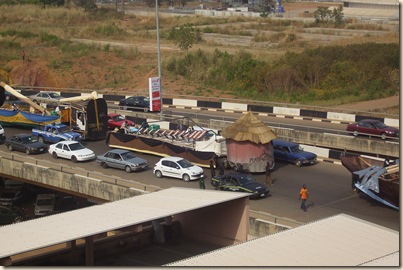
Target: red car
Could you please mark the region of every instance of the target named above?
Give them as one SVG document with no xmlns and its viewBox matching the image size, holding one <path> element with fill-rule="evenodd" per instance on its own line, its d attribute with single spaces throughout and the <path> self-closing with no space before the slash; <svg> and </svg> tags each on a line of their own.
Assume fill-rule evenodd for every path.
<svg viewBox="0 0 403 270">
<path fill-rule="evenodd" d="M 353 132 L 353 136 L 358 136 L 360 132 L 361 133 L 381 136 L 383 140 L 384 139 L 388 137 L 399 137 L 399 129 L 394 127 L 392 127 L 385 125 L 382 121 L 371 119 L 365 119 L 355 123 L 349 124 L 347 127 L 347 131 Z"/>
<path fill-rule="evenodd" d="M 113 113 L 109 113 L 108 116 L 108 128 L 111 129 L 120 128 L 122 124 L 123 124 L 126 120 L 128 125 L 134 125 L 133 121 L 126 119 L 124 115 Z"/>
</svg>

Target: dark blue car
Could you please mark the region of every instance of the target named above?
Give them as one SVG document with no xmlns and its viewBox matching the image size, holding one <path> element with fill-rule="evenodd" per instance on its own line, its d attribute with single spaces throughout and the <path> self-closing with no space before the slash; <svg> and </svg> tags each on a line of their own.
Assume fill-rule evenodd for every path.
<svg viewBox="0 0 403 270">
<path fill-rule="evenodd" d="M 246 192 L 251 194 L 250 198 L 256 199 L 257 198 L 262 198 L 266 197 L 270 190 L 264 185 L 259 183 L 250 175 L 242 173 L 229 173 L 227 174 L 219 175 L 212 177 L 211 184 L 217 189 L 228 191 L 242 192 Z"/>
<path fill-rule="evenodd" d="M 312 164 L 316 163 L 317 155 L 311 152 L 304 151 L 302 147 L 298 144 L 291 142 L 276 139 L 272 141 L 273 143 L 273 148 L 274 156 L 275 160 L 285 161 L 288 162 L 293 163 L 300 168 L 303 164 Z"/>
</svg>

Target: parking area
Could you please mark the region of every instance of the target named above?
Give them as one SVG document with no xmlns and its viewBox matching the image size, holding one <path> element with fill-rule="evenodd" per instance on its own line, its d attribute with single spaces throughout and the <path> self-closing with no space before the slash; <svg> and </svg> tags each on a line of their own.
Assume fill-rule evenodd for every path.
<svg viewBox="0 0 403 270">
<path fill-rule="evenodd" d="M 21 182 L 3 178 L 0 177 L 0 225 L 5 225 L 32 219 L 37 217 L 35 214 L 35 206 L 38 195 L 49 194 L 54 195 L 54 202 L 52 202 L 53 206 L 44 212 L 43 212 L 41 216 L 54 214 L 81 208 L 90 205 L 86 199 L 73 196 L 68 194 Z"/>
</svg>

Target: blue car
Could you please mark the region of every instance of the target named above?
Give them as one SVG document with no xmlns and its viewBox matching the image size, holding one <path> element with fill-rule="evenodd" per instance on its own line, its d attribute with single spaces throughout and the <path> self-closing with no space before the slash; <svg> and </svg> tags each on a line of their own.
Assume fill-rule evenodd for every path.
<svg viewBox="0 0 403 270">
<path fill-rule="evenodd" d="M 304 151 L 302 147 L 298 143 L 290 142 L 276 139 L 272 141 L 273 145 L 274 159 L 277 160 L 293 163 L 300 168 L 304 164 L 312 164 L 316 163 L 317 155 L 311 152 Z"/>
</svg>

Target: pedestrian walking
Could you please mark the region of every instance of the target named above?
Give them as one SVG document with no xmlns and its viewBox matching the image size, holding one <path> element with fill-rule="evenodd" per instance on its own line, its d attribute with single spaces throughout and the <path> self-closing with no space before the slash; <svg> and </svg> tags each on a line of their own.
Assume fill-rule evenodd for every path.
<svg viewBox="0 0 403 270">
<path fill-rule="evenodd" d="M 25 52 L 23 49 L 21 52 L 21 56 L 23 61 L 25 60 Z"/>
<path fill-rule="evenodd" d="M 199 179 L 199 188 L 201 189 L 205 189 L 205 186 L 204 177 L 203 177 Z"/>
<path fill-rule="evenodd" d="M 305 212 L 307 211 L 306 202 L 308 198 L 309 193 L 306 185 L 304 183 L 302 187 L 303 188 L 301 188 L 299 196 L 299 200 L 302 200 L 301 207 L 299 207 L 305 211 Z"/>
<path fill-rule="evenodd" d="M 273 183 L 272 184 L 271 168 L 271 163 L 269 162 L 267 162 L 265 170 L 266 178 L 266 182 L 264 182 L 268 185 L 272 185 Z"/>
</svg>

